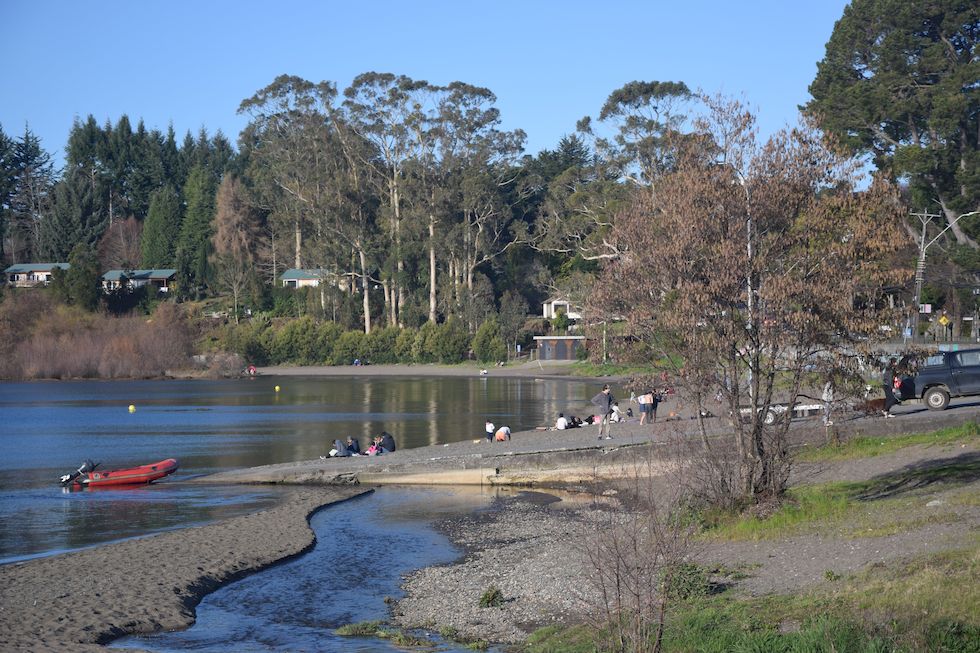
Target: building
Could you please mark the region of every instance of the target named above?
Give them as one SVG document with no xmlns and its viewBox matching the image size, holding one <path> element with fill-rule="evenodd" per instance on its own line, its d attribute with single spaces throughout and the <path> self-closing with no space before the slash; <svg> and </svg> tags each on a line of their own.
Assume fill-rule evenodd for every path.
<svg viewBox="0 0 980 653">
<path fill-rule="evenodd" d="M 564 312 L 569 319 L 576 320 L 582 319 L 582 315 L 579 308 L 573 306 L 569 300 L 558 298 L 553 298 L 546 301 L 543 305 L 543 318 L 552 319 L 560 312 Z"/>
<path fill-rule="evenodd" d="M 294 288 L 313 287 L 318 287 L 323 280 L 335 280 L 337 276 L 333 273 L 323 269 L 287 269 L 280 277 L 282 287 Z"/>
<path fill-rule="evenodd" d="M 110 270 L 101 277 L 103 290 L 107 292 L 115 291 L 123 288 L 136 289 L 145 286 L 152 286 L 159 292 L 167 293 L 172 289 L 176 274 L 176 269 L 145 269 L 143 270 Z"/>
<path fill-rule="evenodd" d="M 539 360 L 578 360 L 580 352 L 584 352 L 586 345 L 586 337 L 581 335 L 567 336 L 550 336 L 533 336 L 533 340 L 536 342 Z"/>
<path fill-rule="evenodd" d="M 34 264 L 15 264 L 5 269 L 6 283 L 15 287 L 32 287 L 50 284 L 54 268 L 67 271 L 70 267 L 69 263 L 36 263 Z"/>
</svg>

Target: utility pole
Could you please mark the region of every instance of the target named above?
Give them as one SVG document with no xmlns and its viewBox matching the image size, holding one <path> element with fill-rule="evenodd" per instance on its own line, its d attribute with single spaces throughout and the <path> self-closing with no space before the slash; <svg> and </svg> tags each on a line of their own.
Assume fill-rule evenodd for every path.
<svg viewBox="0 0 980 653">
<path fill-rule="evenodd" d="M 920 317 L 920 302 L 925 270 L 926 254 L 927 249 L 958 221 L 962 218 L 980 213 L 980 211 L 974 211 L 960 215 L 956 218 L 950 221 L 946 227 L 930 241 L 926 242 L 928 225 L 934 218 L 943 217 L 937 214 L 929 214 L 924 208 L 921 213 L 910 213 L 914 217 L 918 218 L 922 226 L 919 247 L 919 257 L 917 262 L 915 280 L 915 290 L 913 312 L 913 320 L 911 337 L 913 342 L 918 335 L 918 329 Z"/>
</svg>

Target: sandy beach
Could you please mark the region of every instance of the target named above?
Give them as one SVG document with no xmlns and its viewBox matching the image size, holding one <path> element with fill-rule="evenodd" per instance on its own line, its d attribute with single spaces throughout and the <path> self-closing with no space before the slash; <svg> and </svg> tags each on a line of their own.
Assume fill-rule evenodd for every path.
<svg viewBox="0 0 980 653">
<path fill-rule="evenodd" d="M 299 488 L 275 508 L 196 528 L 190 528 L 0 567 L 0 651 L 100 651 L 101 645 L 121 636 L 185 628 L 194 623 L 195 607 L 205 595 L 223 584 L 299 554 L 314 545 L 315 537 L 307 522 L 310 515 L 322 507 L 370 491 L 362 487 Z"/>
</svg>

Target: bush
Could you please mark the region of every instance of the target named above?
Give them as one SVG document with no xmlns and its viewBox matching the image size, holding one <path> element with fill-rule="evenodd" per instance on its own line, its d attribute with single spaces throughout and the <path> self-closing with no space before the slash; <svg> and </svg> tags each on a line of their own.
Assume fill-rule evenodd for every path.
<svg viewBox="0 0 980 653">
<path fill-rule="evenodd" d="M 309 317 L 303 317 L 286 323 L 273 337 L 270 352 L 270 358 L 274 364 L 290 363 L 303 364 L 309 364 L 315 362 L 317 357 L 317 329 L 313 319 Z"/>
<path fill-rule="evenodd" d="M 478 330 L 472 342 L 472 350 L 477 360 L 484 363 L 500 361 L 506 359 L 506 347 L 500 335 L 499 323 L 496 317 L 492 317 L 483 323 Z"/>
<path fill-rule="evenodd" d="M 347 331 L 340 336 L 335 344 L 331 357 L 331 363 L 335 365 L 349 365 L 353 363 L 354 359 L 363 358 L 363 347 L 365 335 L 359 331 Z"/>
<path fill-rule="evenodd" d="M 343 327 L 336 322 L 329 321 L 318 324 L 316 331 L 316 340 L 315 353 L 313 359 L 316 364 L 327 364 L 331 361 L 336 344 L 344 332 Z"/>
<path fill-rule="evenodd" d="M 457 320 L 451 318 L 437 329 L 437 336 L 434 349 L 438 361 L 445 364 L 457 363 L 465 360 L 469 351 L 470 343 L 470 337 L 466 330 Z"/>
<path fill-rule="evenodd" d="M 401 363 L 409 363 L 414 362 L 413 349 L 419 330 L 412 328 L 405 328 L 400 331 L 395 342 L 395 353 L 397 361 Z"/>
<path fill-rule="evenodd" d="M 497 588 L 491 585 L 483 594 L 480 598 L 479 602 L 480 608 L 496 607 L 500 607 L 504 601 L 503 593 Z"/>
<path fill-rule="evenodd" d="M 417 362 L 426 363 L 434 362 L 437 360 L 436 347 L 436 341 L 438 337 L 438 325 L 432 322 L 426 322 L 418 331 L 412 347 L 412 359 Z"/>
<path fill-rule="evenodd" d="M 363 358 L 370 363 L 379 364 L 387 364 L 399 362 L 396 352 L 396 342 L 400 334 L 397 326 L 374 330 L 364 338 L 363 347 Z"/>
</svg>

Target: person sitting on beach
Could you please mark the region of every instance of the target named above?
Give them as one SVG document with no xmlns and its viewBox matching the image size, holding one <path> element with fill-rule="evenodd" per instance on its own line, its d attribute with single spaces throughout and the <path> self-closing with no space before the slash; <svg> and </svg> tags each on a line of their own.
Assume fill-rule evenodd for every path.
<svg viewBox="0 0 980 653">
<path fill-rule="evenodd" d="M 348 450 L 346 444 L 339 439 L 334 441 L 334 446 L 331 452 L 331 456 L 336 457 L 348 457 L 352 454 Z"/>
<path fill-rule="evenodd" d="M 377 436 L 373 438 L 372 444 L 365 450 L 365 455 L 372 456 L 381 455 L 383 451 L 381 444 L 381 438 Z"/>
<path fill-rule="evenodd" d="M 494 439 L 498 442 L 509 441 L 511 438 L 511 429 L 507 426 L 501 426 L 495 433 Z"/>
<path fill-rule="evenodd" d="M 359 455 L 361 454 L 359 442 L 357 438 L 347 437 L 346 447 L 348 451 L 351 455 Z"/>
<path fill-rule="evenodd" d="M 395 451 L 396 447 L 395 442 L 392 435 L 386 431 L 381 432 L 381 439 L 380 443 L 384 453 L 391 453 Z"/>
<path fill-rule="evenodd" d="M 611 409 L 611 413 L 609 419 L 610 422 L 616 423 L 625 422 L 626 418 L 619 408 L 618 402 L 613 402 Z"/>
<path fill-rule="evenodd" d="M 559 413 L 559 415 L 554 428 L 556 430 L 564 430 L 568 428 L 568 420 L 564 417 L 563 413 Z"/>
<path fill-rule="evenodd" d="M 568 419 L 567 428 L 579 428 L 583 426 L 583 421 L 579 418 L 571 414 Z"/>
</svg>

